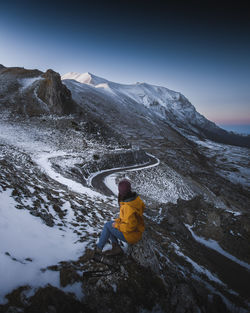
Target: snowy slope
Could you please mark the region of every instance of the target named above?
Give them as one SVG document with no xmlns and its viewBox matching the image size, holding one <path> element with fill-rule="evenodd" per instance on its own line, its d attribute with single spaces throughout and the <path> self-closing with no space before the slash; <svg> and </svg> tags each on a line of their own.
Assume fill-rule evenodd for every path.
<svg viewBox="0 0 250 313">
<path fill-rule="evenodd" d="M 63 83 L 70 89 L 74 100 L 82 107 L 87 105 L 89 110 L 102 117 L 109 123 L 121 120 L 122 115 L 122 127 L 125 127 L 125 134 L 136 127 L 129 125 L 129 121 L 132 119 L 140 120 L 144 119 L 143 123 L 139 123 L 137 128 L 141 130 L 145 125 L 147 138 L 148 136 L 147 130 L 151 130 L 154 136 L 160 137 L 160 133 L 156 128 L 162 129 L 163 133 L 168 133 L 170 129 L 164 129 L 168 126 L 188 138 L 192 140 L 192 136 L 200 138 L 209 139 L 217 142 L 250 148 L 250 139 L 246 137 L 230 133 L 222 129 L 199 113 L 184 95 L 179 92 L 173 91 L 165 87 L 158 86 L 145 83 L 127 84 L 122 84 L 116 83 L 89 73 L 78 74 L 73 71 L 62 76 Z M 142 134 L 137 132 L 140 137 Z"/>
<path fill-rule="evenodd" d="M 181 93 L 173 91 L 167 88 L 143 83 L 139 83 L 128 85 L 115 83 L 88 73 L 81 74 L 72 72 L 62 76 L 62 80 L 74 80 L 78 82 L 95 88 L 96 92 L 100 95 L 104 94 L 110 99 L 114 101 L 133 102 L 142 105 L 161 118 L 170 122 L 178 122 L 182 124 L 187 122 L 191 124 L 195 124 L 202 126 L 208 123 L 215 127 L 214 123 L 210 122 L 197 112 L 193 105 Z M 81 88 L 79 84 L 77 88 Z"/>
<path fill-rule="evenodd" d="M 0 128 L 0 163 L 1 167 L 0 178 L 0 238 L 5 240 L 0 240 L 0 305 L 7 302 L 5 295 L 20 286 L 29 286 L 29 296 L 33 295 L 37 288 L 50 285 L 61 289 L 66 292 L 73 292 L 80 301 L 83 295 L 80 283 L 76 283 L 63 288 L 60 284 L 60 273 L 56 271 L 49 271 L 48 267 L 64 261 L 77 259 L 85 253 L 86 249 L 91 248 L 97 239 L 98 233 L 106 220 L 110 219 L 114 215 L 110 208 L 116 209 L 116 201 L 56 172 L 53 166 L 57 160 L 61 163 L 67 162 L 68 167 L 72 167 L 75 163 L 84 162 L 92 158 L 92 153 L 100 153 L 105 151 L 105 147 L 86 138 L 86 145 L 90 148 L 82 151 L 81 144 L 83 139 L 82 134 L 73 131 L 71 138 L 69 126 L 67 128 L 67 140 L 63 136 L 63 132 L 52 125 L 55 118 L 50 117 L 46 123 L 48 127 L 47 132 L 45 125 L 41 128 L 41 121 L 11 124 L 1 119 Z M 97 219 L 100 224 L 100 228 L 96 226 Z"/>
</svg>

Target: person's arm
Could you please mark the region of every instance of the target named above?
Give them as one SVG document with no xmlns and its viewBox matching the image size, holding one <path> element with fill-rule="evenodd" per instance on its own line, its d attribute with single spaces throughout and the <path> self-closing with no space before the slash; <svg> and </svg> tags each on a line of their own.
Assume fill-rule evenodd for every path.
<svg viewBox="0 0 250 313">
<path fill-rule="evenodd" d="M 134 214 L 129 215 L 126 221 L 121 223 L 120 225 L 119 223 L 119 230 L 122 232 L 131 232 L 136 230 L 138 222 L 135 216 L 136 213 L 132 213 Z"/>
<path fill-rule="evenodd" d="M 114 227 L 121 231 L 122 232 L 128 232 L 135 231 L 137 227 L 138 221 L 135 214 L 136 214 L 128 205 L 125 209 L 124 207 L 124 216 L 121 220 L 121 218 L 115 221 L 115 223 Z"/>
</svg>

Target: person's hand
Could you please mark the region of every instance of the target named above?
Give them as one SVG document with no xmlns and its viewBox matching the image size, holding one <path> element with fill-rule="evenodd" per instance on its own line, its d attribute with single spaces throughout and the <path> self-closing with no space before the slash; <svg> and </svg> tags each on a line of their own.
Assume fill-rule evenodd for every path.
<svg viewBox="0 0 250 313">
<path fill-rule="evenodd" d="M 115 228 L 115 223 L 116 222 L 112 223 L 112 227 Z"/>
</svg>

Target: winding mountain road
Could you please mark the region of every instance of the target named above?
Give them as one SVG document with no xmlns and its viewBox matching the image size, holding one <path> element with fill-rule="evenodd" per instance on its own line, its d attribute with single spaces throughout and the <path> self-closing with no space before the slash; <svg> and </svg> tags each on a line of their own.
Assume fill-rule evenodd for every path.
<svg viewBox="0 0 250 313">
<path fill-rule="evenodd" d="M 97 190 L 101 192 L 107 196 L 111 196 L 115 194 L 107 187 L 107 186 L 104 182 L 106 177 L 114 173 L 127 171 L 128 170 L 136 169 L 138 170 L 151 167 L 157 166 L 160 162 L 157 158 L 153 156 L 148 154 L 149 158 L 150 156 L 150 160 L 149 162 L 142 165 L 137 165 L 126 167 L 102 171 L 96 175 L 91 178 L 90 184 Z"/>
<path fill-rule="evenodd" d="M 228 289 L 234 291 L 238 292 L 241 296 L 247 297 L 248 288 L 250 276 L 249 270 L 243 267 L 232 260 L 226 257 L 222 254 L 198 242 L 199 248 L 200 253 L 204 255 L 209 262 L 213 272 L 217 274 L 219 280 L 226 284 Z M 156 166 L 158 165 L 160 161 L 154 157 L 150 155 L 150 160 L 147 164 L 141 165 L 132 166 L 123 168 L 106 170 L 99 173 L 94 176 L 91 180 L 91 185 L 96 189 L 107 196 L 111 196 L 115 194 L 109 189 L 105 183 L 106 177 L 110 175 L 118 172 L 122 172 L 133 169 L 138 170 L 145 168 Z"/>
</svg>

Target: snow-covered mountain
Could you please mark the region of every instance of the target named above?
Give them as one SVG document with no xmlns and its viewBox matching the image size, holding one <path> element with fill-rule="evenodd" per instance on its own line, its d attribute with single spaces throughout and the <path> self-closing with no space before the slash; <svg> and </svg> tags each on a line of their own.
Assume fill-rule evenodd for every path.
<svg viewBox="0 0 250 313">
<path fill-rule="evenodd" d="M 62 82 L 59 74 L 50 69 L 46 73 L 36 70 L 28 70 L 21 68 L 8 68 L 1 65 L 0 70 L 0 109 L 5 111 L 32 116 L 43 114 L 81 114 L 89 122 L 99 126 L 99 128 L 111 129 L 121 136 L 132 140 L 134 137 L 134 143 L 138 143 L 138 139 L 146 140 L 151 137 L 161 140 L 168 138 L 175 134 L 183 135 L 188 138 L 210 139 L 222 143 L 250 147 L 250 141 L 249 137 L 232 134 L 220 128 L 197 112 L 194 106 L 181 93 L 170 90 L 168 88 L 142 83 L 127 85 L 115 83 L 88 73 L 81 74 L 72 72 L 62 76 Z"/>
<path fill-rule="evenodd" d="M 172 120 L 181 124 L 186 123 L 202 126 L 203 125 L 209 123 L 207 119 L 196 111 L 195 107 L 180 93 L 176 92 L 164 87 L 156 86 L 145 83 L 139 83 L 128 85 L 120 84 L 106 80 L 106 79 L 98 77 L 90 73 L 84 73 L 82 74 L 71 72 L 62 76 L 62 80 L 74 80 L 80 83 L 88 85 L 90 88 L 93 87 L 103 96 L 105 94 L 109 100 L 118 101 L 118 103 L 122 103 L 130 101 L 135 102 L 142 105 L 161 118 L 170 122 Z M 210 123 L 214 127 L 216 127 L 214 123 L 210 122 Z"/>
<path fill-rule="evenodd" d="M 152 129 L 149 131 L 155 133 L 154 125 L 161 125 L 159 128 L 163 129 L 169 126 L 179 132 L 186 136 L 195 136 L 212 139 L 221 142 L 250 146 L 249 138 L 244 138 L 230 134 L 213 123 L 200 114 L 184 95 L 179 92 L 173 91 L 165 87 L 156 86 L 145 83 L 139 83 L 127 85 L 116 83 L 89 73 L 78 74 L 73 71 L 62 76 L 63 83 L 71 90 L 73 98 L 80 105 L 88 105 L 89 109 L 98 113 L 112 124 L 115 119 L 117 128 L 121 128 L 121 122 L 126 129 L 126 124 L 136 132 L 135 127 L 132 127 L 130 122 L 134 115 L 136 120 L 143 118 L 143 122 L 146 134 L 146 129 Z M 156 137 L 161 135 L 156 131 Z M 121 116 L 123 121 L 118 122 Z M 143 125 L 138 125 L 140 130 Z"/>
<path fill-rule="evenodd" d="M 73 79 L 81 83 L 89 84 L 94 86 L 97 87 L 102 87 L 101 85 L 107 84 L 112 82 L 100 77 L 98 77 L 88 72 L 80 74 L 81 73 L 74 72 L 70 72 L 68 73 L 63 75 L 62 78 L 63 79 Z"/>
</svg>

